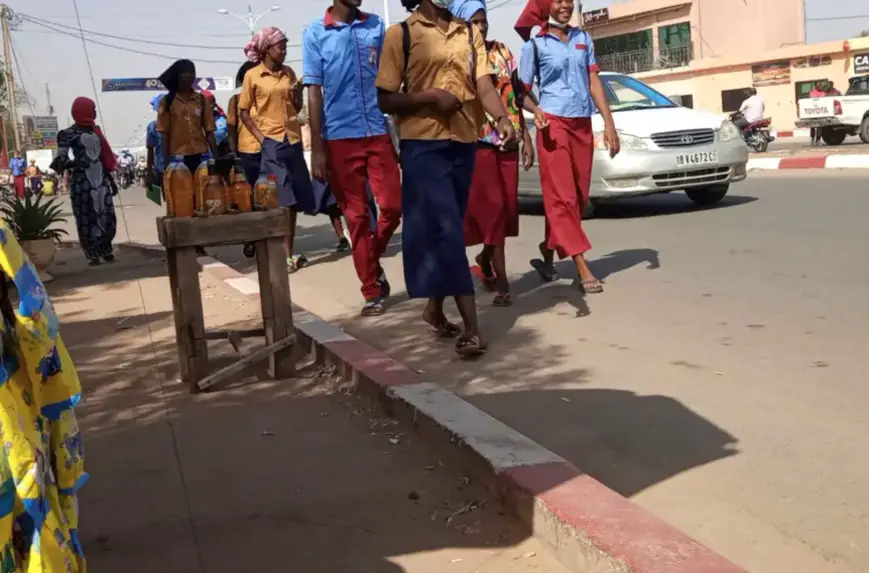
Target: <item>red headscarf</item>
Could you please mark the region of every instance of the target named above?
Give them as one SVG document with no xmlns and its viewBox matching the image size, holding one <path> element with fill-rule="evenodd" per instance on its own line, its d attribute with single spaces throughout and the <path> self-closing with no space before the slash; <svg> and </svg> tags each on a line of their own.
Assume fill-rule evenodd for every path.
<svg viewBox="0 0 869 573">
<path fill-rule="evenodd" d="M 96 105 L 94 101 L 85 97 L 80 97 L 75 99 L 72 105 L 71 114 L 75 124 L 80 127 L 90 127 L 100 139 L 101 145 L 101 161 L 105 169 L 110 172 L 114 171 L 117 163 L 117 159 L 99 126 L 95 125 L 96 115 Z"/>
<path fill-rule="evenodd" d="M 541 27 L 549 20 L 552 4 L 552 0 L 528 0 L 528 3 L 517 20 L 514 28 L 523 40 L 527 42 L 530 38 L 533 27 Z"/>
</svg>

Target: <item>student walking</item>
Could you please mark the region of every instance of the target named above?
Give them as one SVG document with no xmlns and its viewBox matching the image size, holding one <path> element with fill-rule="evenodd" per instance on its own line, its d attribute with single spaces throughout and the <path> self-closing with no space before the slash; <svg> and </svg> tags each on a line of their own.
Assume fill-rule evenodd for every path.
<svg viewBox="0 0 869 573">
<path fill-rule="evenodd" d="M 298 113 L 302 108 L 302 85 L 292 68 L 284 65 L 287 51 L 287 37 L 276 27 L 267 27 L 258 32 L 244 50 L 249 60 L 257 65 L 245 74 L 242 89 L 238 102 L 239 118 L 261 146 L 261 163 L 260 174 L 273 175 L 277 178 L 279 205 L 290 208 L 290 228 L 285 244 L 289 272 L 294 272 L 307 264 L 307 258 L 303 255 L 294 255 L 294 242 L 297 216 L 297 212 L 313 212 L 315 208 L 312 185 L 307 165 L 305 161 Z"/>
<path fill-rule="evenodd" d="M 475 259 L 481 270 L 485 286 L 496 291 L 493 306 L 504 307 L 512 305 L 506 271 L 505 248 L 506 237 L 518 236 L 519 227 L 518 192 L 520 155 L 518 142 L 502 142 L 494 117 L 487 115 L 481 137 L 477 144 L 475 165 L 464 229 L 466 246 L 485 245 Z M 481 0 L 454 0 L 450 8 L 455 16 L 475 25 L 485 41 L 488 62 L 493 74 L 493 79 L 514 129 L 522 138 L 522 165 L 527 170 L 533 166 L 534 152 L 530 136 L 524 125 L 521 109 L 524 101 L 524 87 L 518 79 L 517 62 L 508 47 L 500 42 L 488 40 L 488 23 L 485 3 Z"/>
<path fill-rule="evenodd" d="M 384 299 L 390 295 L 390 285 L 380 263 L 380 259 L 401 220 L 401 178 L 394 146 L 388 132 L 385 118 L 378 105 L 375 83 L 385 32 L 384 24 L 378 16 L 359 11 L 361 0 L 334 0 L 334 4 L 305 30 L 303 42 L 303 80 L 308 89 L 308 105 L 312 144 L 312 174 L 315 179 L 329 182 L 329 187 L 349 227 L 353 259 L 365 303 L 362 310 L 362 316 L 377 316 L 384 314 Z M 368 183 L 381 212 L 375 230 L 371 231 Z"/>
<path fill-rule="evenodd" d="M 546 237 L 539 247 L 545 264 L 537 270 L 546 281 L 556 278 L 553 262 L 554 251 L 562 258 L 571 257 L 576 264 L 581 289 L 588 294 L 603 292 L 603 286 L 589 268 L 584 255 L 591 247 L 582 225 L 581 212 L 588 201 L 594 146 L 591 118 L 596 109 L 603 117 L 605 126 L 603 141 L 613 158 L 619 151 L 620 143 L 601 81 L 592 38 L 586 31 L 569 25 L 575 10 L 574 0 L 530 0 L 516 24 L 516 31 L 526 40 L 521 57 L 519 76 L 529 92 L 536 79 L 539 89 L 539 106 L 530 97 L 525 104 L 535 115 L 539 168 L 547 225 Z M 530 39 L 530 31 L 536 26 L 541 27 L 537 37 Z"/>
<path fill-rule="evenodd" d="M 402 173 L 403 259 L 406 286 L 410 297 L 430 299 L 422 317 L 443 337 L 458 337 L 456 352 L 465 357 L 477 356 L 487 351 L 487 344 L 480 334 L 472 279 L 465 250 L 463 225 L 474 168 L 477 143 L 486 111 L 496 119 L 497 130 L 505 144 L 514 140 L 515 129 L 493 84 L 483 37 L 474 27 L 453 17 L 449 10 L 450 0 L 402 0 L 402 4 L 412 13 L 404 23 L 390 27 L 385 35 L 376 86 L 381 110 L 398 117 Z M 447 296 L 454 297 L 464 324 L 463 330 L 448 321 L 444 312 L 444 301 Z"/>
</svg>

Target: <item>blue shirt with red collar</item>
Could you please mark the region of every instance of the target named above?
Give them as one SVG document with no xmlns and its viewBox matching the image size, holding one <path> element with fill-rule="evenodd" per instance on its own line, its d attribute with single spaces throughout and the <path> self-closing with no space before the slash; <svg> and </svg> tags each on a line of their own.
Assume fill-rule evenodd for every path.
<svg viewBox="0 0 869 573">
<path fill-rule="evenodd" d="M 567 43 L 549 32 L 549 27 L 545 26 L 539 34 L 524 45 L 519 68 L 519 78 L 529 92 L 536 79 L 539 90 L 539 106 L 545 113 L 567 118 L 590 117 L 596 112 L 589 90 L 589 74 L 599 72 L 592 37 L 583 29 L 571 27 L 567 30 Z M 534 47 L 532 43 L 536 44 L 539 57 L 539 70 L 535 69 Z"/>
<path fill-rule="evenodd" d="M 382 20 L 376 15 L 359 12 L 356 20 L 349 24 L 337 21 L 332 16 L 330 7 L 324 17 L 316 20 L 305 29 L 303 37 L 303 83 L 308 86 L 315 85 L 322 86 L 324 103 L 323 118 L 323 138 L 327 140 L 361 138 L 388 134 L 386 120 L 377 103 L 377 90 L 375 86 L 385 30 Z"/>
</svg>

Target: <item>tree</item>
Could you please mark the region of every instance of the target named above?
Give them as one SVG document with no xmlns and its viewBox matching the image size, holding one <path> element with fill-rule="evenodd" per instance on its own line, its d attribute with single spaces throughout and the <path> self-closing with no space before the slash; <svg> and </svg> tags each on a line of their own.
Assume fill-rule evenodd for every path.
<svg viewBox="0 0 869 573">
<path fill-rule="evenodd" d="M 869 37 L 869 29 L 864 29 L 866 30 L 861 31 L 859 35 L 861 37 Z"/>
</svg>

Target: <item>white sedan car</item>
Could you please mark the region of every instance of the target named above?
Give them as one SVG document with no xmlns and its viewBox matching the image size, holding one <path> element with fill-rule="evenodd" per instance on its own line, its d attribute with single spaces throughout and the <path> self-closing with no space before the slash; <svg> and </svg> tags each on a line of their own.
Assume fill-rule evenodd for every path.
<svg viewBox="0 0 869 573">
<path fill-rule="evenodd" d="M 726 116 L 683 107 L 637 79 L 621 74 L 603 72 L 600 76 L 605 88 L 621 143 L 621 153 L 611 159 L 603 143 L 603 120 L 599 113 L 591 117 L 595 137 L 595 147 L 589 203 L 585 215 L 591 216 L 596 203 L 684 190 L 689 198 L 699 205 L 711 205 L 721 200 L 727 194 L 730 184 L 744 180 L 747 173 L 748 150 L 739 131 Z M 520 197 L 541 197 L 539 185 L 520 185 Z M 529 129 L 534 130 L 533 120 L 528 120 Z"/>
</svg>

